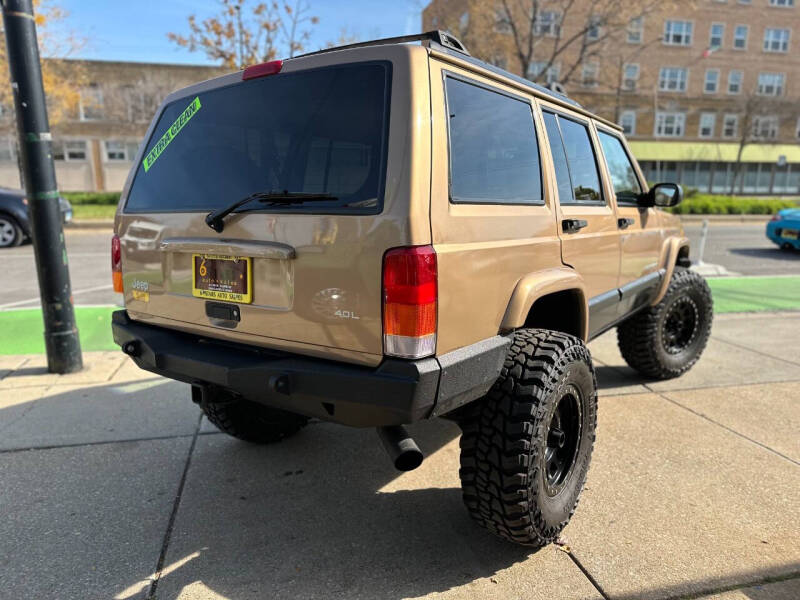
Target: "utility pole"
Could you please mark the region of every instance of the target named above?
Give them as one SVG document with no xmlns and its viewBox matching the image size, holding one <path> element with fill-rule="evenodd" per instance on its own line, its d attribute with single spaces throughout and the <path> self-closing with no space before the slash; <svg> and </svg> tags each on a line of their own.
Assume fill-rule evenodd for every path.
<svg viewBox="0 0 800 600">
<path fill-rule="evenodd" d="M 82 358 L 71 293 L 67 256 L 62 226 L 52 153 L 52 146 L 46 107 L 33 11 L 32 0 L 0 0 L 2 9 L 12 90 L 14 97 L 21 163 L 31 222 L 31 226 L 45 330 L 44 334 L 49 371 L 55 373 L 69 373 L 82 369 Z"/>
</svg>

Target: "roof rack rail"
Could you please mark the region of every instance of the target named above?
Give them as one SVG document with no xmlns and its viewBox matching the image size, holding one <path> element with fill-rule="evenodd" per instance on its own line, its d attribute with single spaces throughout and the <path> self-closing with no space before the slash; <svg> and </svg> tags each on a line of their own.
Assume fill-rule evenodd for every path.
<svg viewBox="0 0 800 600">
<path fill-rule="evenodd" d="M 427 32 L 416 34 L 386 38 L 350 44 L 328 48 L 304 54 L 296 58 L 315 55 L 329 52 L 364 47 L 420 41 L 432 43 L 468 56 L 470 55 L 463 43 L 454 36 L 446 32 L 439 30 L 433 30 Z"/>
</svg>

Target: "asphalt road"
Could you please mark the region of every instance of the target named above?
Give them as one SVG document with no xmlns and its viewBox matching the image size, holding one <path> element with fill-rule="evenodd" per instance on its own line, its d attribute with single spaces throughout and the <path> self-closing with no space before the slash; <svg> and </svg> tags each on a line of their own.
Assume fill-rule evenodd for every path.
<svg viewBox="0 0 800 600">
<path fill-rule="evenodd" d="M 746 275 L 800 275 L 800 252 L 789 252 L 781 250 L 765 236 L 765 224 L 732 225 L 722 224 L 709 226 L 703 259 L 704 262 L 722 265 L 731 272 Z M 691 241 L 690 257 L 693 262 L 697 262 L 702 225 L 685 226 L 685 230 Z"/>
<path fill-rule="evenodd" d="M 782 252 L 764 236 L 764 224 L 747 224 L 743 225 L 712 225 L 709 230 L 704 257 L 704 262 L 724 265 L 731 272 L 747 275 L 800 275 L 800 252 Z M 110 231 L 102 229 L 79 229 L 66 231 L 67 246 L 70 262 L 73 294 L 76 305 L 106 305 L 119 303 L 120 297 L 111 289 L 110 260 Z M 0 262 L 6 271 L 4 284 L 0 289 L 0 309 L 35 307 L 39 305 L 38 289 L 32 245 L 27 244 L 18 248 L 0 250 Z M 696 262 L 701 228 L 700 224 L 685 227 L 692 244 L 692 259 Z"/>
<path fill-rule="evenodd" d="M 111 283 L 110 260 L 110 229 L 87 229 L 71 230 L 67 229 L 65 236 L 70 266 L 70 271 L 74 301 L 76 305 L 104 305 L 120 303 L 120 295 L 113 292 Z M 4 282 L 0 289 L 0 309 L 39 307 L 38 283 L 32 245 L 27 243 L 20 247 L 0 250 L 0 263 L 4 271 Z"/>
</svg>

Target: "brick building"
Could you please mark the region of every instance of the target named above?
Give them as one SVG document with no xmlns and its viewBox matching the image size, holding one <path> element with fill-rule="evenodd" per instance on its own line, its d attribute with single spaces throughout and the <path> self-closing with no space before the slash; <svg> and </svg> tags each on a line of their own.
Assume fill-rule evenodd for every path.
<svg viewBox="0 0 800 600">
<path fill-rule="evenodd" d="M 480 58 L 540 82 L 559 82 L 572 97 L 591 110 L 622 125 L 649 180 L 676 181 L 703 191 L 726 194 L 734 184 L 735 193 L 790 195 L 800 194 L 800 47 L 796 38 L 800 31 L 800 0 L 705 0 L 665 2 L 661 8 L 629 22 L 627 27 L 605 37 L 602 24 L 586 29 L 592 18 L 589 0 L 579 0 L 565 16 L 562 10 L 565 0 L 541 0 L 533 27 L 543 56 L 531 62 L 528 73 L 522 73 L 511 32 L 498 0 L 489 26 L 479 27 L 479 18 L 487 19 L 487 3 L 476 0 L 434 0 L 423 10 L 423 29 L 450 29 Z M 575 43 L 548 65 L 551 45 L 583 32 L 600 40 L 588 53 L 578 54 L 581 44 Z M 740 176 L 733 182 L 741 139 L 746 132 L 748 139 L 742 150 Z"/>
<path fill-rule="evenodd" d="M 82 70 L 82 79 L 88 83 L 81 91 L 79 105 L 71 116 L 52 125 L 53 151 L 59 188 L 65 191 L 118 191 L 122 188 L 136 151 L 159 104 L 167 94 L 176 89 L 223 74 L 225 69 L 214 67 L 123 62 L 81 60 L 77 61 L 60 61 L 64 69 L 77 68 Z M 20 188 L 20 180 L 16 152 L 16 131 L 13 118 L 13 108 L 0 105 L 0 186 Z"/>
</svg>

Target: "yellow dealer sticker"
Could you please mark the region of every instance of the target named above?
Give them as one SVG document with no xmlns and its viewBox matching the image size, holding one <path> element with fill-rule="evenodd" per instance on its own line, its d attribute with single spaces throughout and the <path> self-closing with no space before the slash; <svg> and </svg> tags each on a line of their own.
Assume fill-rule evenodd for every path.
<svg viewBox="0 0 800 600">
<path fill-rule="evenodd" d="M 143 163 L 145 172 L 147 172 L 160 155 L 194 115 L 202 107 L 198 96 L 196 97 L 177 119 L 173 123 L 144 158 Z"/>
<path fill-rule="evenodd" d="M 252 303 L 252 259 L 247 257 L 224 256 L 201 254 L 193 254 L 192 261 L 193 284 L 192 292 L 195 297 L 241 303 Z"/>
</svg>

